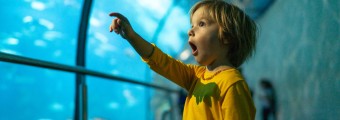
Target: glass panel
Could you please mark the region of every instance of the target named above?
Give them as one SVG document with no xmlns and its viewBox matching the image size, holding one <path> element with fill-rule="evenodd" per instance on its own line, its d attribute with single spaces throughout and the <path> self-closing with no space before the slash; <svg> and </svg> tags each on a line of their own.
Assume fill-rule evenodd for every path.
<svg viewBox="0 0 340 120">
<path fill-rule="evenodd" d="M 140 81 L 151 82 L 151 73 L 149 67 L 144 63 L 142 62 L 140 57 L 126 40 L 123 39 L 114 33 L 110 33 L 108 28 L 113 18 L 107 15 L 111 12 L 119 12 L 126 16 L 129 20 L 136 32 L 140 34 L 145 39 L 156 44 L 159 47 L 165 52 L 176 58 L 179 56 L 179 52 L 183 50 L 187 43 L 187 31 L 190 27 L 188 11 L 189 1 L 183 1 L 179 2 L 175 0 L 159 0 L 155 1 L 149 0 L 122 0 L 120 1 L 104 0 L 99 1 L 94 1 L 92 12 L 91 14 L 88 35 L 87 58 L 87 66 L 88 68 Z"/>
<path fill-rule="evenodd" d="M 75 85 L 74 74 L 51 70 L 27 66 L 8 63 L 4 62 L 0 62 L 0 97 L 1 95 L 0 104 L 0 119 L 3 120 L 57 120 L 64 120 L 68 119 L 73 118 L 74 108 Z"/>
<path fill-rule="evenodd" d="M 81 11 L 83 0 L 64 0 L 60 1 L 56 0 L 16 0 L 6 1 L 2 0 L 0 3 L 1 4 L 0 11 L 1 20 L 0 25 L 0 52 L 4 52 L 38 59 L 61 63 L 73 65 L 75 62 L 75 50 Z"/>
<path fill-rule="evenodd" d="M 148 120 L 152 118 L 149 104 L 151 91 L 150 89 L 143 86 L 128 83 L 124 83 L 112 80 L 104 79 L 93 77 L 87 77 L 88 95 L 88 118 L 94 120 L 94 119 L 117 120 Z"/>
</svg>

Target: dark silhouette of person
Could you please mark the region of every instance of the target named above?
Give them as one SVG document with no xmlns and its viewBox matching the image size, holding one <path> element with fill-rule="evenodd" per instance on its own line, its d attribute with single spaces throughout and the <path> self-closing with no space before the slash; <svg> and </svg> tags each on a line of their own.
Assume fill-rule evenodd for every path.
<svg viewBox="0 0 340 120">
<path fill-rule="evenodd" d="M 276 100 L 275 91 L 271 83 L 268 79 L 264 78 L 260 80 L 260 84 L 261 90 L 259 94 L 260 99 L 261 103 L 261 108 L 262 116 L 263 120 L 268 120 L 270 117 L 271 114 L 273 119 L 274 120 L 276 119 Z"/>
</svg>

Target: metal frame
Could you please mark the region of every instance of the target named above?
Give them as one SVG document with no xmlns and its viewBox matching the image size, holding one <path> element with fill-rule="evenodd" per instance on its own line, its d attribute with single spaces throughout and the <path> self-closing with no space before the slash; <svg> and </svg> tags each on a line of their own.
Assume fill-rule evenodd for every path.
<svg viewBox="0 0 340 120">
<path fill-rule="evenodd" d="M 105 78 L 116 81 L 125 82 L 140 85 L 147 87 L 151 87 L 152 88 L 162 90 L 171 93 L 178 93 L 178 91 L 176 90 L 161 86 L 149 83 L 146 83 L 126 78 L 122 77 L 115 76 L 113 75 L 95 71 L 87 69 L 83 67 L 66 65 L 57 63 L 34 59 L 26 57 L 9 54 L 1 52 L 0 53 L 0 61 L 2 61 L 19 64 L 25 65 L 51 69 L 68 72 L 79 73 L 77 74 L 88 75 L 103 78 Z M 83 112 L 77 111 L 81 113 L 79 113 L 74 115 L 75 120 L 86 120 L 87 118 L 87 113 L 82 110 L 81 111 Z M 86 104 L 87 106 L 87 103 L 79 103 L 79 104 Z M 80 108 L 84 108 L 83 106 L 79 106 Z M 80 92 L 84 93 L 84 90 Z M 76 100 L 77 105 L 79 101 L 77 102 Z"/>
<path fill-rule="evenodd" d="M 38 67 L 52 69 L 62 71 L 77 73 L 79 73 L 92 76 L 109 79 L 111 80 L 136 84 L 157 89 L 162 90 L 168 92 L 173 92 L 177 93 L 179 91 L 177 90 L 171 89 L 166 87 L 149 83 L 142 82 L 126 78 L 122 77 L 120 77 L 109 74 L 96 71 L 87 69 L 82 67 L 73 66 L 62 64 L 56 63 L 40 60 L 30 58 L 6 53 L 0 52 L 0 61 L 4 61 L 7 62 L 20 64 Z"/>
</svg>

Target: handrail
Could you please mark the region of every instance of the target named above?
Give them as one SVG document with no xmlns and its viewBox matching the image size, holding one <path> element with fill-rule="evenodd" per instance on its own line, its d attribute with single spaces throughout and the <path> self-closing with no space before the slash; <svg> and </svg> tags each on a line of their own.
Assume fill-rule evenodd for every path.
<svg viewBox="0 0 340 120">
<path fill-rule="evenodd" d="M 163 90 L 168 92 L 172 92 L 176 93 L 179 91 L 177 90 L 176 90 L 153 84 L 141 82 L 126 78 L 122 77 L 114 76 L 110 74 L 100 72 L 92 70 L 91 70 L 81 67 L 67 65 L 56 63 L 40 60 L 30 58 L 16 55 L 8 54 L 9 53 L 0 52 L 0 61 L 4 61 L 14 63 L 26 65 L 39 67 L 46 68 L 63 71 L 78 73 L 80 73 L 84 74 L 98 77 L 105 78 L 112 80 L 136 84 L 153 88 Z"/>
</svg>

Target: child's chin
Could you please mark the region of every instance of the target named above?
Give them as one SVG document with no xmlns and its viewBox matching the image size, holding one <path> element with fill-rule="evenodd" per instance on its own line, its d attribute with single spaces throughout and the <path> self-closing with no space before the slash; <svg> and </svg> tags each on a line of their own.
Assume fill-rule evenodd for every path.
<svg viewBox="0 0 340 120">
<path fill-rule="evenodd" d="M 195 58 L 196 62 L 200 65 L 205 66 L 207 65 L 202 61 L 202 60 L 197 58 L 196 56 Z"/>
<path fill-rule="evenodd" d="M 198 60 L 196 56 L 194 56 L 195 61 L 200 65 L 202 65 L 200 61 Z"/>
</svg>

